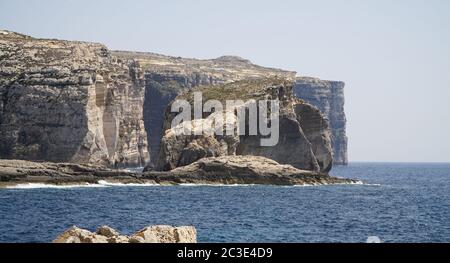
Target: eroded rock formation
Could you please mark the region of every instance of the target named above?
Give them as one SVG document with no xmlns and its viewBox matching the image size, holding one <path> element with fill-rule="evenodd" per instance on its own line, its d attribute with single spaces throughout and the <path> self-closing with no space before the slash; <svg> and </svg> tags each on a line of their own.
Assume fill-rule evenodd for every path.
<svg viewBox="0 0 450 263">
<path fill-rule="evenodd" d="M 227 136 L 226 129 L 227 125 L 231 124 L 236 127 L 237 119 L 236 115 L 232 112 L 225 111 L 212 114 L 223 119 L 222 134 L 217 136 L 214 123 L 212 119 L 200 119 L 184 122 L 177 126 L 166 130 L 161 142 L 160 150 L 157 168 L 159 170 L 169 171 L 178 167 L 185 166 L 206 157 L 214 157 L 230 155 L 235 155 L 240 139 L 236 133 Z M 189 128 L 192 128 L 193 134 L 186 134 L 182 132 Z M 202 135 L 195 135 L 198 129 Z"/>
<path fill-rule="evenodd" d="M 263 67 L 256 65 L 245 59 L 234 56 L 225 56 L 215 59 L 207 60 L 191 59 L 167 56 L 151 53 L 147 53 L 116 51 L 112 53 L 119 58 L 126 60 L 133 59 L 139 62 L 145 72 L 146 88 L 146 92 L 144 110 L 144 116 L 152 162 L 157 163 L 160 149 L 160 143 L 165 131 L 164 124 L 164 116 L 166 109 L 170 102 L 182 92 L 203 85 L 214 85 L 234 82 L 235 81 L 265 77 L 280 77 L 290 79 L 295 79 L 295 72 Z"/>
<path fill-rule="evenodd" d="M 184 99 L 193 102 L 193 92 L 202 92 L 205 101 L 212 99 L 220 101 L 225 105 L 225 100 L 241 100 L 245 102 L 251 99 L 256 101 L 263 100 L 272 100 L 276 99 L 280 101 L 279 130 L 279 139 L 276 145 L 269 147 L 261 146 L 262 135 L 253 136 L 249 134 L 228 140 L 223 140 L 207 133 L 201 140 L 209 143 L 199 148 L 217 149 L 217 151 L 212 151 L 209 155 L 205 153 L 202 157 L 214 157 L 226 155 L 248 155 L 261 156 L 272 159 L 283 164 L 289 164 L 299 169 L 321 172 L 327 172 L 331 169 L 332 163 L 331 135 L 327 121 L 318 109 L 296 98 L 292 93 L 293 83 L 286 79 L 272 78 L 262 78 L 254 80 L 237 81 L 233 83 L 213 86 L 203 86 L 181 95 L 176 99 Z M 169 128 L 176 113 L 166 112 L 165 128 L 168 128 L 162 140 L 161 150 L 157 167 L 161 170 L 168 170 L 181 166 L 189 164 L 186 160 L 193 162 L 200 159 L 196 151 L 189 150 L 193 141 L 197 146 L 200 136 L 175 136 L 176 132 L 180 127 Z M 201 124 L 197 126 L 204 126 L 205 119 L 193 121 Z M 248 127 L 249 116 L 246 116 L 246 127 Z"/>
<path fill-rule="evenodd" d="M 311 144 L 312 150 L 322 171 L 324 172 L 328 172 L 331 170 L 333 163 L 333 153 L 331 139 L 331 131 L 329 127 L 329 123 L 327 118 L 323 115 L 319 109 L 309 104 L 305 103 L 296 104 L 294 109 L 299 123 L 306 137 Z"/>
</svg>

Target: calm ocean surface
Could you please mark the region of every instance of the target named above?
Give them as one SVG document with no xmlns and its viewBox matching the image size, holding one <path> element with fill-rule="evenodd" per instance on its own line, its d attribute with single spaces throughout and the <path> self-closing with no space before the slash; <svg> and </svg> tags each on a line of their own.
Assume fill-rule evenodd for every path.
<svg viewBox="0 0 450 263">
<path fill-rule="evenodd" d="M 378 236 L 385 242 L 450 242 L 450 164 L 386 164 L 354 163 L 347 167 L 334 167 L 333 176 L 362 179 L 367 185 L 312 186 L 308 187 L 241 186 L 210 187 L 206 186 L 165 186 L 81 188 L 65 188 L 0 189 L 0 242 L 49 242 L 73 224 L 91 230 L 106 224 L 126 234 L 130 234 L 145 226 L 158 224 L 181 225 L 193 225 L 197 227 L 199 242 L 365 242 L 369 236 Z"/>
</svg>

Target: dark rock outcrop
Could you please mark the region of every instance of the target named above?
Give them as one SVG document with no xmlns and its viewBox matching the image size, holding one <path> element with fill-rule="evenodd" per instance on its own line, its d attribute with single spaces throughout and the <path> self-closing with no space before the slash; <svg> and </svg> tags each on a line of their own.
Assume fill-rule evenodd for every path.
<svg viewBox="0 0 450 263">
<path fill-rule="evenodd" d="M 24 183 L 45 183 L 59 185 L 85 183 L 90 183 L 94 184 L 101 180 L 108 179 L 112 179 L 125 182 L 129 181 L 134 182 L 138 179 L 137 174 L 125 171 L 108 169 L 102 166 L 84 164 L 64 163 L 41 163 L 19 160 L 0 160 L 0 185 L 3 184 L 7 186 Z"/>
<path fill-rule="evenodd" d="M 348 158 L 347 147 L 348 141 L 346 133 L 346 118 L 344 108 L 345 101 L 344 92 L 345 83 L 337 81 L 327 81 L 314 78 L 302 77 L 297 79 L 294 89 L 295 95 L 319 108 L 325 115 L 329 119 L 332 136 L 331 138 L 335 164 L 344 165 L 348 164 Z"/>
<path fill-rule="evenodd" d="M 258 184 L 281 185 L 315 185 L 338 184 L 347 184 L 358 183 L 354 180 L 335 178 L 326 174 L 309 171 L 301 170 L 289 165 L 284 165 L 264 157 L 256 156 L 223 156 L 219 157 L 204 158 L 194 163 L 187 166 L 177 168 L 169 172 L 152 172 L 144 173 L 143 178 L 160 183 L 166 183 L 171 182 L 174 184 Z"/>
<path fill-rule="evenodd" d="M 320 167 L 322 172 L 328 172 L 331 170 L 333 163 L 333 156 L 331 140 L 331 132 L 329 126 L 328 119 L 321 113 L 319 109 L 309 104 L 304 103 L 300 103 L 295 105 L 295 112 L 299 123 L 306 137 L 310 143 L 315 156 Z"/>
</svg>

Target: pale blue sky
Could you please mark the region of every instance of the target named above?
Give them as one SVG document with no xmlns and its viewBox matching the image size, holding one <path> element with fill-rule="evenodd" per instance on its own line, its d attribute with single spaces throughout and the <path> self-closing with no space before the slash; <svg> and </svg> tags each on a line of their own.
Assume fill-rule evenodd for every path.
<svg viewBox="0 0 450 263">
<path fill-rule="evenodd" d="M 184 57 L 211 58 L 227 55 L 237 55 L 247 58 L 260 65 L 278 67 L 297 71 L 302 75 L 345 81 L 348 85 L 346 89 L 350 161 L 450 161 L 450 52 L 450 0 L 379 0 L 251 1 L 215 1 L 209 0 L 173 1 L 57 0 L 0 0 L 0 28 L 16 31 L 38 37 L 102 42 L 112 49 L 148 51 Z"/>
</svg>

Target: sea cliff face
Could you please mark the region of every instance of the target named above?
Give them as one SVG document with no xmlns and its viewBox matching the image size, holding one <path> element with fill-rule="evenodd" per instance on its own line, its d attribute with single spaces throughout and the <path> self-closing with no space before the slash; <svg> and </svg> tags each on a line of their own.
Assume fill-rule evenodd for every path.
<svg viewBox="0 0 450 263">
<path fill-rule="evenodd" d="M 302 77 L 296 78 L 296 82 L 294 89 L 296 96 L 308 102 L 317 107 L 326 115 L 329 120 L 332 136 L 331 138 L 334 157 L 334 163 L 340 165 L 348 165 L 348 156 L 347 149 L 348 139 L 346 133 L 346 117 L 344 107 L 345 102 L 344 91 L 345 83 L 338 81 L 327 81 L 314 78 Z"/>
<path fill-rule="evenodd" d="M 332 133 L 331 137 L 334 157 L 334 164 L 343 165 L 348 163 L 346 127 L 346 119 L 344 107 L 345 100 L 344 91 L 345 83 L 338 81 L 327 81 L 305 77 L 296 77 L 296 72 L 258 66 L 240 57 L 226 56 L 210 60 L 189 59 L 177 57 L 173 57 L 150 53 L 124 52 L 113 52 L 114 55 L 123 59 L 135 59 L 139 61 L 145 72 L 147 94 L 144 114 L 146 127 L 152 160 L 156 164 L 159 153 L 160 139 L 163 135 L 164 112 L 167 106 L 180 92 L 204 85 L 218 85 L 242 80 L 276 76 L 288 79 L 295 79 L 294 94 L 299 98 L 318 108 L 328 117 Z"/>
<path fill-rule="evenodd" d="M 44 160 L 56 162 L 93 163 L 108 165 L 137 166 L 146 164 L 149 160 L 148 148 L 142 115 L 142 109 L 144 93 L 144 78 L 138 64 L 132 61 L 122 61 L 112 56 L 105 46 L 100 44 L 37 39 L 10 32 L 1 31 L 0 40 L 0 158 L 34 160 Z"/>
</svg>

